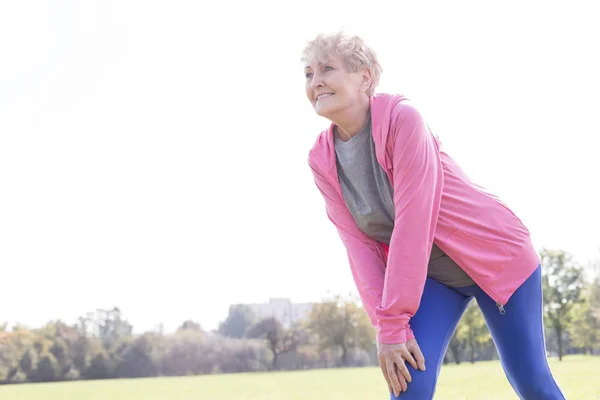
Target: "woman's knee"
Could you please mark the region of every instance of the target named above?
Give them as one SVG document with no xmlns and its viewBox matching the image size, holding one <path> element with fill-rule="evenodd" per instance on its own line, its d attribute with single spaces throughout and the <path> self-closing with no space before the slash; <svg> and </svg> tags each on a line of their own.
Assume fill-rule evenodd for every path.
<svg viewBox="0 0 600 400">
<path fill-rule="evenodd" d="M 393 400 L 426 400 L 433 399 L 436 383 L 436 374 L 429 371 L 416 371 L 410 367 L 410 369 L 412 380 L 407 387 L 407 391 L 402 393 L 397 397 L 392 393 L 390 397 Z"/>
<path fill-rule="evenodd" d="M 527 400 L 564 400 L 565 398 L 554 379 L 550 373 L 541 374 L 532 376 L 524 377 L 517 382 L 515 388 L 522 399 Z"/>
</svg>

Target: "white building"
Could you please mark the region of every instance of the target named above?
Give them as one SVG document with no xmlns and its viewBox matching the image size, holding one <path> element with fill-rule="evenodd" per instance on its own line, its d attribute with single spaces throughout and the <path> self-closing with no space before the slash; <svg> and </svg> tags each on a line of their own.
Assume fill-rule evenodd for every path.
<svg viewBox="0 0 600 400">
<path fill-rule="evenodd" d="M 313 303 L 292 303 L 290 299 L 284 298 L 271 298 L 268 303 L 256 304 L 247 304 L 258 319 L 273 317 L 281 323 L 287 328 L 292 324 L 308 318 L 313 307 Z"/>
</svg>

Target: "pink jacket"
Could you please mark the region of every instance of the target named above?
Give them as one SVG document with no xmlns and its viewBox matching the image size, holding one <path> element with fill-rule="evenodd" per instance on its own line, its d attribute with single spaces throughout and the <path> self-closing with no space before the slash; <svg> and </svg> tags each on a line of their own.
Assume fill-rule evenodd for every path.
<svg viewBox="0 0 600 400">
<path fill-rule="evenodd" d="M 378 341 L 382 343 L 402 343 L 414 337 L 409 324 L 410 319 L 418 310 L 427 274 L 428 263 L 433 242 L 465 270 L 480 287 L 501 306 L 505 305 L 514 292 L 540 264 L 540 258 L 531 241 L 529 231 L 515 214 L 496 197 L 470 181 L 460 168 L 442 149 L 438 138 L 432 134 L 422 116 L 406 98 L 400 95 L 378 94 L 370 98 L 372 129 L 377 159 L 390 179 L 394 192 L 395 224 L 388 252 L 384 244 L 371 239 L 359 230 L 343 199 L 337 173 L 333 131 L 333 124 L 319 135 L 308 159 L 317 186 L 324 197 L 327 215 L 336 227 L 347 250 L 352 274 L 366 311 L 377 332 Z"/>
</svg>

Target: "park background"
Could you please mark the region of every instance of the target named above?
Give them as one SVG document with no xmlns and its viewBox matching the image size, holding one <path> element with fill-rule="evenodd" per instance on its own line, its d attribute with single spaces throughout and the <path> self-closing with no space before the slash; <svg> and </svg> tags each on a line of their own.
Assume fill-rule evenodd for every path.
<svg viewBox="0 0 600 400">
<path fill-rule="evenodd" d="M 596 48 L 600 31 L 591 2 L 399 2 L 306 1 L 288 4 L 281 2 L 108 1 L 104 2 L 50 1 L 0 2 L 0 269 L 0 382 L 15 383 L 302 369 L 376 366 L 374 337 L 358 300 L 341 241 L 327 217 L 306 162 L 308 150 L 327 122 L 315 115 L 305 97 L 300 53 L 306 43 L 318 33 L 342 30 L 361 35 L 376 50 L 384 69 L 379 91 L 401 93 L 413 100 L 450 153 L 476 182 L 498 194 L 523 219 L 545 259 L 548 354 L 552 358 L 598 353 L 600 226 L 598 175 L 600 62 Z M 498 358 L 475 303 L 461 321 L 445 361 L 450 364 L 491 360 Z"/>
</svg>

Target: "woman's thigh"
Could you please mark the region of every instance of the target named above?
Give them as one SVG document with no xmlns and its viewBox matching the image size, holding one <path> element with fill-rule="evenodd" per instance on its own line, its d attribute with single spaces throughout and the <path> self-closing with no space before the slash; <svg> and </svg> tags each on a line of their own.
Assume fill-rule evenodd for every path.
<svg viewBox="0 0 600 400">
<path fill-rule="evenodd" d="M 445 353 L 458 323 L 467 306 L 472 298 L 463 295 L 433 279 L 428 278 L 426 282 L 418 312 L 410 319 L 410 324 L 425 359 L 426 371 L 415 370 L 411 366 L 407 365 L 413 381 L 408 384 L 408 389 L 397 397 L 391 392 L 391 399 L 409 400 L 414 399 L 425 400 L 433 398 L 438 377 Z"/>
<path fill-rule="evenodd" d="M 492 299 L 479 288 L 476 296 L 477 302 L 483 314 L 497 349 L 503 367 L 510 383 L 522 399 L 565 399 L 552 375 L 547 362 L 543 322 L 541 272 L 539 267 L 521 286 L 512 296 L 509 301 L 504 307 L 505 311 L 502 315 Z"/>
</svg>

